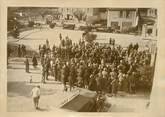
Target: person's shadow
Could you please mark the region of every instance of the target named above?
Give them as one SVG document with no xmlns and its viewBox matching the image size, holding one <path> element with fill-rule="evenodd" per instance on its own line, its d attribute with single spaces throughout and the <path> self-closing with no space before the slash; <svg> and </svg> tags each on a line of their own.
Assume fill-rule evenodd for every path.
<svg viewBox="0 0 165 117">
<path fill-rule="evenodd" d="M 39 107 L 38 106 L 37 111 L 44 111 L 42 112 L 47 111 L 48 111 L 48 109 Z"/>
</svg>

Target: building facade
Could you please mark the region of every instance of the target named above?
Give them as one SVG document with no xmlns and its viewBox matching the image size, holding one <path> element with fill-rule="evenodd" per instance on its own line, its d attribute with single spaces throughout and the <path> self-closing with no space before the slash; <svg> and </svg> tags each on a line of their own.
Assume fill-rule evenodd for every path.
<svg viewBox="0 0 165 117">
<path fill-rule="evenodd" d="M 146 9 L 142 8 L 144 9 L 139 9 L 140 14 L 140 18 L 142 27 L 142 36 L 146 38 L 148 37 L 151 38 L 155 38 L 157 35 L 157 9 L 153 8 L 144 8 Z"/>
<path fill-rule="evenodd" d="M 110 28 L 119 30 L 120 32 L 125 30 L 129 30 L 129 28 L 134 27 L 137 25 L 137 19 L 138 21 L 137 14 L 137 9 L 133 8 L 110 8 L 108 9 L 107 18 L 107 27 L 111 27 Z"/>
</svg>

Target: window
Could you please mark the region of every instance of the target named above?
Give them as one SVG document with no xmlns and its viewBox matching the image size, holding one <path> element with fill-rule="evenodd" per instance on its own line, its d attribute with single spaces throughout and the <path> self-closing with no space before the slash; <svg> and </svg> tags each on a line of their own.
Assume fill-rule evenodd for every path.
<svg viewBox="0 0 165 117">
<path fill-rule="evenodd" d="M 120 11 L 120 18 L 124 17 L 123 16 L 123 11 Z"/>
<path fill-rule="evenodd" d="M 152 13 L 152 10 L 150 10 L 149 15 L 150 17 Z"/>
<path fill-rule="evenodd" d="M 130 27 L 132 27 L 132 22 L 122 22 L 122 30 L 129 30 Z"/>
<path fill-rule="evenodd" d="M 155 16 L 157 16 L 157 10 L 155 8 Z"/>
<path fill-rule="evenodd" d="M 126 11 L 123 11 L 123 18 L 126 18 Z"/>
<path fill-rule="evenodd" d="M 89 8 L 87 8 L 87 12 L 89 12 Z"/>
<path fill-rule="evenodd" d="M 120 29 L 119 24 L 118 22 L 111 22 L 111 28 L 114 29 Z"/>
<path fill-rule="evenodd" d="M 148 35 L 151 35 L 153 31 L 152 29 L 148 29 L 147 31 Z"/>
<path fill-rule="evenodd" d="M 126 18 L 130 18 L 130 11 L 126 11 Z"/>
</svg>

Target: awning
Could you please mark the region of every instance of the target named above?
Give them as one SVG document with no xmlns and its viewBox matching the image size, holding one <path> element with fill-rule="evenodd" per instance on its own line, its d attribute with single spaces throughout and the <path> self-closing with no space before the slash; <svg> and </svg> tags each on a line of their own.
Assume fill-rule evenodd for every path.
<svg viewBox="0 0 165 117">
<path fill-rule="evenodd" d="M 149 17 L 145 16 L 147 17 L 141 17 L 141 19 L 142 19 L 144 24 L 154 24 L 156 21 L 157 20 L 153 17 Z"/>
</svg>

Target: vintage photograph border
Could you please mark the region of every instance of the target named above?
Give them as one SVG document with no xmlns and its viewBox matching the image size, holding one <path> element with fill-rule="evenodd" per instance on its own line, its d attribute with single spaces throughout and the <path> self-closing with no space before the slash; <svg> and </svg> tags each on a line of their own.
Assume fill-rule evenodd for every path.
<svg viewBox="0 0 165 117">
<path fill-rule="evenodd" d="M 75 0 L 71 0 L 70 2 L 65 0 L 59 1 L 47 0 L 41 0 L 40 2 L 32 0 L 27 1 L 15 0 L 8 1 L 10 0 L 6 1 L 1 2 L 1 7 L 0 9 L 1 13 L 0 22 L 1 20 L 0 34 L 1 38 L 0 53 L 1 55 L 0 64 L 2 67 L 0 77 L 1 77 L 0 82 L 1 80 L 0 95 L 0 104 L 1 104 L 0 108 L 1 112 L 5 115 L 12 116 L 18 116 L 18 117 L 26 114 L 26 116 L 44 116 L 48 115 L 53 116 L 54 114 L 59 114 L 59 116 L 66 116 L 66 115 L 70 117 L 81 116 L 134 116 L 143 116 L 144 114 L 151 117 L 155 115 L 161 116 L 163 117 L 164 113 L 163 111 L 165 107 L 165 103 L 164 98 L 165 94 L 162 94 L 162 89 L 165 89 L 164 83 L 165 81 L 164 75 L 165 77 L 164 71 L 164 67 L 165 61 L 164 63 L 165 52 L 162 50 L 165 50 L 164 43 L 165 41 L 163 40 L 165 36 L 164 31 L 164 24 L 163 22 L 165 17 L 164 14 L 164 9 L 165 9 L 163 0 L 152 1 L 150 0 L 135 0 L 137 1 L 126 0 L 121 2 L 121 0 L 109 0 L 111 1 L 103 0 L 98 2 L 98 0 L 92 0 L 94 1 L 90 2 L 87 0 L 80 0 L 79 2 Z M 69 7 L 83 7 L 87 5 L 90 7 L 109 7 L 107 6 L 111 5 L 114 7 L 153 7 L 158 9 L 158 43 L 157 41 L 158 49 L 158 53 L 155 72 L 155 76 L 153 84 L 153 87 L 150 100 L 151 100 L 151 104 L 150 108 L 147 112 L 141 113 L 120 113 L 115 114 L 113 113 L 105 113 L 107 114 L 101 113 L 89 113 L 70 113 L 51 112 L 46 114 L 46 113 L 19 113 L 14 112 L 10 113 L 6 113 L 7 111 L 6 107 L 7 87 L 6 88 L 7 82 L 7 71 L 6 60 L 7 56 L 6 51 L 7 35 L 7 7 L 14 6 L 29 6 L 46 7 L 50 6 L 51 7 L 56 7 L 60 6 Z"/>
</svg>

